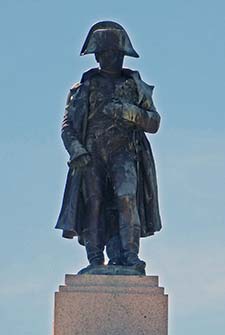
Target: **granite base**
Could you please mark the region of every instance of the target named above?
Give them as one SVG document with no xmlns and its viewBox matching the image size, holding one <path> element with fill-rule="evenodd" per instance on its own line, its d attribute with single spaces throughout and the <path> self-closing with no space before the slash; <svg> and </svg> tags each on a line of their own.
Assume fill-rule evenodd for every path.
<svg viewBox="0 0 225 335">
<path fill-rule="evenodd" d="M 164 294 L 164 289 L 158 286 L 158 276 L 131 276 L 89 275 L 66 275 L 65 280 L 65 285 L 59 287 L 59 291 L 55 295 L 54 328 L 54 335 L 168 335 L 168 296 Z"/>
</svg>

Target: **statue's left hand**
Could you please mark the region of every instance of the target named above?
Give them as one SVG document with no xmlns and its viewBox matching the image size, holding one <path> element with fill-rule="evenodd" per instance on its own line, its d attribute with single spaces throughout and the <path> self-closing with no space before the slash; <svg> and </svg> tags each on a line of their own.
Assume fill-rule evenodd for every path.
<svg viewBox="0 0 225 335">
<path fill-rule="evenodd" d="M 90 163 L 91 159 L 91 158 L 90 154 L 86 153 L 87 154 L 84 154 L 73 160 L 68 162 L 69 167 L 72 169 L 77 169 L 75 168 L 81 169 L 88 165 Z"/>
</svg>

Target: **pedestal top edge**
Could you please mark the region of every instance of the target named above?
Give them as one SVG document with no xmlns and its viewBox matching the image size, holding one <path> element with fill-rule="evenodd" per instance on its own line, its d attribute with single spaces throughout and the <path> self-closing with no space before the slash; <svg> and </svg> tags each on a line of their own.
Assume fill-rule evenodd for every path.
<svg viewBox="0 0 225 335">
<path fill-rule="evenodd" d="M 84 286 L 88 285 L 95 286 L 105 286 L 103 285 L 109 286 L 107 285 L 114 286 L 125 286 L 129 285 L 133 286 L 158 286 L 159 282 L 159 277 L 157 276 L 136 276 L 118 275 L 114 276 L 110 275 L 89 275 L 91 274 L 84 275 L 80 275 L 66 274 L 65 277 L 65 285 L 70 286 Z"/>
</svg>

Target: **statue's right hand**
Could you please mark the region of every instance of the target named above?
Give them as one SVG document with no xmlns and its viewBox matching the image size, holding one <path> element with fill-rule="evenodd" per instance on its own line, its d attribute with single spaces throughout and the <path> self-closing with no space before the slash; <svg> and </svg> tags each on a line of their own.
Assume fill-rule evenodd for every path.
<svg viewBox="0 0 225 335">
<path fill-rule="evenodd" d="M 69 167 L 72 169 L 77 169 L 75 168 L 81 169 L 88 165 L 90 163 L 91 159 L 91 157 L 89 153 L 86 153 L 82 155 L 73 160 L 70 160 L 68 163 Z"/>
</svg>

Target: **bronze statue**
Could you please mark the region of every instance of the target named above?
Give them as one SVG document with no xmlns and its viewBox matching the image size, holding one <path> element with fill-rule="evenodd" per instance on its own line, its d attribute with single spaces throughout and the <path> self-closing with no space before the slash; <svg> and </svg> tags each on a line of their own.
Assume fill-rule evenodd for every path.
<svg viewBox="0 0 225 335">
<path fill-rule="evenodd" d="M 63 230 L 63 237 L 68 238 L 78 237 L 80 243 L 85 246 L 89 263 L 89 269 L 104 266 L 104 250 L 105 246 L 109 261 L 108 266 L 119 266 L 132 268 L 144 274 L 145 262 L 138 258 L 140 237 L 150 236 L 161 229 L 161 223 L 159 211 L 155 166 L 149 142 L 146 137 L 145 133 L 157 133 L 160 122 L 160 117 L 153 103 L 152 96 L 153 87 L 143 82 L 138 72 L 123 68 L 124 56 L 139 57 L 134 49 L 126 32 L 122 26 L 117 23 L 109 21 L 104 21 L 96 24 L 91 28 L 81 51 L 81 55 L 94 54 L 99 66 L 84 73 L 80 83 L 73 85 L 68 96 L 62 128 L 62 138 L 65 146 L 70 156 L 67 180 L 62 207 L 56 227 Z"/>
</svg>

